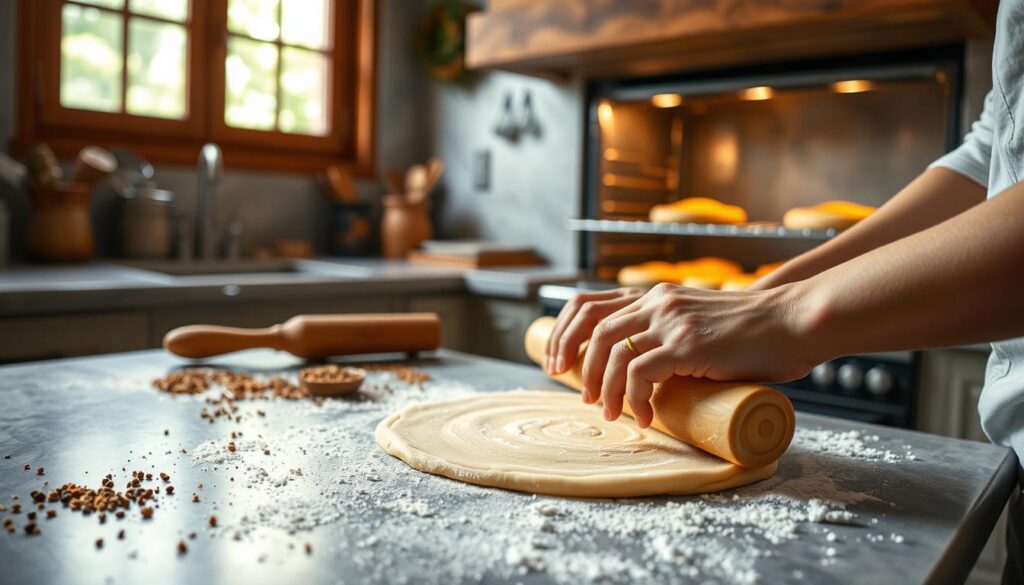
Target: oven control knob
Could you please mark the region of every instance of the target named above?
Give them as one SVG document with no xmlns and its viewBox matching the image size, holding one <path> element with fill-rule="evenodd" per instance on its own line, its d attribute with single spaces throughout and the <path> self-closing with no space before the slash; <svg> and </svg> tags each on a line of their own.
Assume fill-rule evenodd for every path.
<svg viewBox="0 0 1024 585">
<path fill-rule="evenodd" d="M 811 378 L 815 385 L 825 388 L 825 387 L 829 387 L 834 383 L 836 375 L 835 365 L 829 362 L 825 362 L 814 367 L 810 374 Z"/>
<path fill-rule="evenodd" d="M 847 363 L 839 367 L 837 372 L 837 376 L 839 384 L 844 389 L 852 391 L 860 388 L 863 381 L 863 371 L 857 364 Z"/>
<path fill-rule="evenodd" d="M 889 393 L 894 388 L 894 380 L 892 375 L 887 368 L 880 366 L 876 366 L 866 372 L 864 380 L 867 390 L 873 394 L 878 395 L 883 395 Z"/>
</svg>

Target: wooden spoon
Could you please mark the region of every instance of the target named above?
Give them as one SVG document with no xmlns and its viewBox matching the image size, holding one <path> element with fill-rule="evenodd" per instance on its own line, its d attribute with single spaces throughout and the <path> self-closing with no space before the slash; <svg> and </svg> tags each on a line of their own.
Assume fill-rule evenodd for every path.
<svg viewBox="0 0 1024 585">
<path fill-rule="evenodd" d="M 403 174 L 399 171 L 395 169 L 391 169 L 385 172 L 385 181 L 389 194 L 402 195 L 405 193 L 405 183 Z"/>
<path fill-rule="evenodd" d="M 424 200 L 426 196 L 425 188 L 427 188 L 429 177 L 427 169 L 424 165 L 418 164 L 414 164 L 408 169 L 405 179 L 405 192 L 411 203 L 418 203 Z"/>
<path fill-rule="evenodd" d="M 318 396 L 333 397 L 345 395 L 356 391 L 364 381 L 366 374 L 366 370 L 329 364 L 324 366 L 305 368 L 299 374 L 298 378 L 301 386 L 307 393 Z"/>
</svg>

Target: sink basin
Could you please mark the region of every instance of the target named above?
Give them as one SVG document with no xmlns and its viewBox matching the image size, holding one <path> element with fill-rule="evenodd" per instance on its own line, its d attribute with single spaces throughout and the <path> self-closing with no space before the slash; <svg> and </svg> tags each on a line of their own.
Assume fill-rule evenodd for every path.
<svg viewBox="0 0 1024 585">
<path fill-rule="evenodd" d="M 196 276 L 219 275 L 256 274 L 276 274 L 301 272 L 294 262 L 289 260 L 203 260 L 187 261 L 154 260 L 150 261 L 133 261 L 120 263 L 123 265 L 141 270 L 158 273 L 170 276 Z"/>
<path fill-rule="evenodd" d="M 190 261 L 164 260 L 132 261 L 122 262 L 120 265 L 148 272 L 174 277 L 254 276 L 265 275 L 280 275 L 291 274 L 299 276 L 318 276 L 344 278 L 367 278 L 374 275 L 374 270 L 368 267 L 313 260 L 299 260 L 277 259 L 260 260 L 245 259 L 241 260 L 198 260 Z"/>
</svg>

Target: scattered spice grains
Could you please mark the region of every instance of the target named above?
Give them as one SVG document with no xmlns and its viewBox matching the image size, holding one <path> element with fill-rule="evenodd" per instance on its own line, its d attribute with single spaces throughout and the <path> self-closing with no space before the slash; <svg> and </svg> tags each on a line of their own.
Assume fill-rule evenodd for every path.
<svg viewBox="0 0 1024 585">
<path fill-rule="evenodd" d="M 217 525 L 217 518 L 215 515 L 211 515 L 208 520 L 209 526 L 212 527 L 216 527 Z"/>
<path fill-rule="evenodd" d="M 141 516 L 145 519 L 151 519 L 154 511 L 152 507 L 145 507 L 140 510 Z"/>
<path fill-rule="evenodd" d="M 31 465 L 29 464 L 25 464 L 23 469 L 27 471 L 31 469 Z"/>
<path fill-rule="evenodd" d="M 324 404 L 325 398 L 310 395 L 299 385 L 284 376 L 258 376 L 230 370 L 220 370 L 193 368 L 171 373 L 153 380 L 152 384 L 158 390 L 175 395 L 181 394 L 192 395 L 205 393 L 216 385 L 222 388 L 221 395 L 206 398 L 207 404 L 216 407 L 212 409 L 202 408 L 200 417 L 212 423 L 219 419 L 240 422 L 241 418 L 236 402 L 245 401 L 280 399 L 293 401 L 310 399 L 318 405 Z M 302 376 L 328 377 L 333 381 L 339 377 L 347 379 L 353 376 L 364 374 L 358 370 L 385 372 L 410 385 L 420 387 L 432 379 L 429 374 L 417 368 L 398 363 L 360 365 L 359 369 L 331 364 L 304 370 Z M 266 412 L 261 409 L 256 411 L 259 416 L 265 416 Z M 169 430 L 165 430 L 165 435 L 169 435 Z"/>
<path fill-rule="evenodd" d="M 188 549 L 187 545 L 184 540 L 180 540 L 177 546 L 177 550 L 179 554 L 184 554 L 188 552 Z"/>
<path fill-rule="evenodd" d="M 41 476 L 45 474 L 45 471 L 44 467 L 38 467 L 36 470 L 36 475 Z"/>
<path fill-rule="evenodd" d="M 313 554 L 312 553 L 312 546 L 310 543 L 306 543 L 304 546 L 305 551 L 307 555 Z"/>
<path fill-rule="evenodd" d="M 97 549 L 102 549 L 104 544 L 102 537 L 95 540 L 95 545 Z"/>
<path fill-rule="evenodd" d="M 301 381 L 313 383 L 346 383 L 364 379 L 366 372 L 357 368 L 346 367 L 335 364 L 328 364 L 326 365 L 306 368 L 301 371 L 300 375 Z"/>
</svg>

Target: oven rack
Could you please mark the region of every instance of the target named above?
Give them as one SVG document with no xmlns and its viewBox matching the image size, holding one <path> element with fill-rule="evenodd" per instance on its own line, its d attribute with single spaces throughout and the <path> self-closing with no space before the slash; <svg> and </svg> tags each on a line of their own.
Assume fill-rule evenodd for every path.
<svg viewBox="0 0 1024 585">
<path fill-rule="evenodd" d="M 651 235 L 726 237 L 823 241 L 831 239 L 839 233 L 836 229 L 821 230 L 801 229 L 790 229 L 776 223 L 760 223 L 741 225 L 702 224 L 692 223 L 660 223 L 630 220 L 609 220 L 570 218 L 567 224 L 568 230 L 580 232 Z"/>
</svg>

